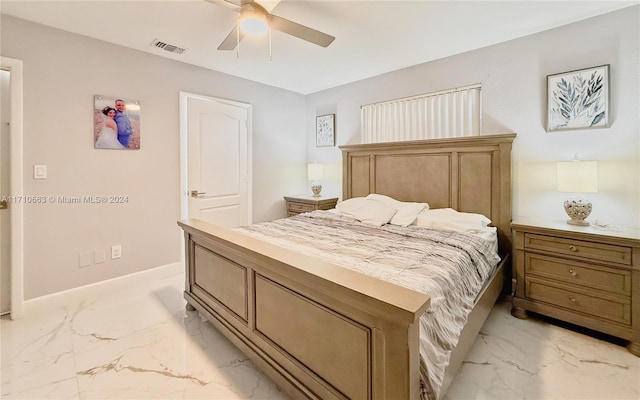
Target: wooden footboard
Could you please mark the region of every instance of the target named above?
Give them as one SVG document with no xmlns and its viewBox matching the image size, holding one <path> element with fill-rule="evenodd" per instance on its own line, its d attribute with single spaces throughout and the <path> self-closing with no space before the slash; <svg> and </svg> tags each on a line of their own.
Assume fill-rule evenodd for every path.
<svg viewBox="0 0 640 400">
<path fill-rule="evenodd" d="M 369 277 L 332 264 L 269 244 L 233 231 L 195 220 L 178 222 L 185 232 L 187 276 L 185 296 L 188 303 L 207 316 L 211 323 L 236 345 L 284 390 L 294 398 L 328 399 L 419 399 L 419 318 L 431 302 L 428 296 Z"/>
</svg>

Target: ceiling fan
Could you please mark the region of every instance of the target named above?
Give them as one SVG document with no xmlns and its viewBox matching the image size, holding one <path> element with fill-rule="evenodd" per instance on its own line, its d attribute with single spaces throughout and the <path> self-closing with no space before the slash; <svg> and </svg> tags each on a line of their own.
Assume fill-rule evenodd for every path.
<svg viewBox="0 0 640 400">
<path fill-rule="evenodd" d="M 218 47 L 218 50 L 234 50 L 245 33 L 252 34 L 263 34 L 267 32 L 269 28 L 274 29 L 320 46 L 326 47 L 334 41 L 335 37 L 286 19 L 270 13 L 267 9 L 253 0 L 205 0 L 212 3 L 230 8 L 239 13 L 238 23 L 222 42 Z"/>
</svg>

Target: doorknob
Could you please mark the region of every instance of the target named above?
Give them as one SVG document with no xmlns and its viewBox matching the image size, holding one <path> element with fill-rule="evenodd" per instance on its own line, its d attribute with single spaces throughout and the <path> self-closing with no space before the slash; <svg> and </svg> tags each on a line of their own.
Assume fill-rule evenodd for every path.
<svg viewBox="0 0 640 400">
<path fill-rule="evenodd" d="M 8 208 L 8 204 L 6 200 L 2 200 L 1 202 L 0 200 L 0 209 L 6 209 Z"/>
<path fill-rule="evenodd" d="M 191 197 L 197 197 L 201 195 L 205 195 L 207 193 L 205 192 L 198 192 L 197 190 L 193 190 L 189 193 L 191 193 Z"/>
</svg>

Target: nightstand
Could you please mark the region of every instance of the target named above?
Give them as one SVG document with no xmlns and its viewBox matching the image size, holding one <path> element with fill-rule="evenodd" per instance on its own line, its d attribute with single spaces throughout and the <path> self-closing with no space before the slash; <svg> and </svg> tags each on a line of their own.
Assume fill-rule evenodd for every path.
<svg viewBox="0 0 640 400">
<path fill-rule="evenodd" d="M 287 217 L 293 216 L 302 213 L 317 210 L 328 210 L 336 207 L 338 199 L 337 197 L 323 197 L 325 196 L 316 197 L 309 195 L 301 195 L 299 196 L 284 196 L 284 198 L 286 203 Z"/>
<path fill-rule="evenodd" d="M 618 232 L 590 226 L 586 227 L 568 225 L 564 222 L 557 222 L 518 218 L 512 222 L 514 246 L 513 275 L 516 281 L 512 315 L 518 318 L 527 318 L 527 310 L 628 340 L 628 351 L 640 357 L 640 231 L 627 229 Z"/>
</svg>

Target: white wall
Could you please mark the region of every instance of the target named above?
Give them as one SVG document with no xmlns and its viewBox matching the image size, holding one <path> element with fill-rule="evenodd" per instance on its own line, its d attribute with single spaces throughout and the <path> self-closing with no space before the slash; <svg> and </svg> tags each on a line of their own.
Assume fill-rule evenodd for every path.
<svg viewBox="0 0 640 400">
<path fill-rule="evenodd" d="M 341 154 L 337 147 L 315 148 L 315 115 L 336 113 L 337 145 L 359 142 L 359 105 L 475 83 L 483 83 L 483 130 L 485 134 L 518 133 L 513 153 L 514 215 L 565 219 L 561 204 L 564 195 L 555 192 L 554 160 L 569 159 L 577 152 L 581 158 L 600 160 L 600 192 L 592 196 L 595 209 L 592 217 L 627 226 L 640 226 L 639 28 L 640 6 L 634 7 L 543 33 L 413 67 L 306 96 L 143 53 L 2 15 L 1 20 L 1 55 L 24 60 L 24 195 L 83 195 L 116 194 L 129 196 L 128 205 L 26 205 L 25 210 L 25 298 L 27 299 L 175 262 L 180 261 L 180 232 L 175 223 L 179 216 L 179 90 L 253 104 L 253 209 L 254 223 L 285 216 L 282 195 L 309 192 L 305 164 L 307 160 L 328 163 L 323 184 L 324 195 L 341 195 Z M 604 64 L 611 65 L 611 101 L 612 123 L 610 128 L 549 134 L 545 132 L 546 75 Z M 139 152 L 94 150 L 92 140 L 92 113 L 94 93 L 141 100 L 142 148 Z M 113 244 L 123 244 L 123 259 L 79 269 L 78 254 L 99 249 L 107 250 Z M 49 179 L 35 182 L 29 175 L 34 164 L 48 164 Z"/>
<path fill-rule="evenodd" d="M 282 195 L 300 192 L 305 186 L 306 140 L 304 129 L 304 96 L 291 92 L 121 47 L 3 15 L 1 21 L 1 55 L 24 60 L 24 195 L 42 195 L 46 196 L 119 195 L 128 196 L 129 202 L 121 205 L 65 204 L 26 205 L 24 218 L 25 248 L 25 299 L 31 298 L 179 261 L 181 233 L 175 222 L 179 219 L 179 91 L 185 91 L 253 104 L 253 219 L 257 222 L 286 216 Z M 96 94 L 139 100 L 141 104 L 141 151 L 94 150 L 93 145 L 93 98 Z M 79 253 L 101 249 L 108 252 L 112 244 L 123 245 L 123 258 L 79 269 Z M 48 165 L 48 180 L 32 180 L 31 173 L 34 164 Z"/>
<path fill-rule="evenodd" d="M 336 113 L 337 145 L 356 143 L 360 140 L 360 105 L 478 83 L 483 85 L 483 134 L 518 133 L 513 150 L 513 215 L 542 217 L 562 220 L 566 219 L 562 205 L 565 195 L 555 192 L 555 161 L 572 159 L 575 152 L 580 158 L 599 161 L 599 193 L 590 196 L 595 207 L 590 220 L 598 219 L 623 226 L 640 227 L 640 72 L 640 5 L 523 38 L 389 73 L 307 96 L 307 159 L 329 164 L 332 175 L 324 181 L 324 192 L 341 195 L 341 155 L 338 148 L 315 148 L 315 115 Z M 546 75 L 604 64 L 610 64 L 610 95 L 611 128 L 550 133 L 545 132 L 546 110 Z"/>
</svg>

